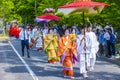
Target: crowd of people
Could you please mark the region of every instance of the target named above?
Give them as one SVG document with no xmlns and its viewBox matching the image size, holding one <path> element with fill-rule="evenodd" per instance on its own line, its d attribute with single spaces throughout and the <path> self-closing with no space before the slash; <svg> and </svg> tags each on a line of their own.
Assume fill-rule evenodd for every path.
<svg viewBox="0 0 120 80">
<path fill-rule="evenodd" d="M 100 44 L 99 47 L 99 55 L 101 56 L 105 56 L 112 59 L 120 57 L 118 55 L 117 57 L 116 50 L 117 37 L 113 28 L 111 24 L 110 23 L 106 23 L 106 26 L 104 28 L 99 25 L 97 25 L 96 34 L 97 37 Z"/>
<path fill-rule="evenodd" d="M 83 26 L 79 27 L 76 25 L 69 27 L 69 26 L 62 28 L 55 24 L 53 27 L 51 27 L 47 25 L 43 27 L 38 26 L 34 27 L 34 28 L 29 25 L 20 27 L 16 26 L 11 26 L 10 28 L 9 35 L 20 39 L 21 40 L 22 50 L 22 56 L 24 56 L 24 49 L 26 45 L 27 51 L 27 55 L 29 59 L 30 55 L 29 49 L 35 48 L 39 51 L 45 51 L 43 52 L 47 55 L 47 59 L 48 63 L 54 63 L 59 62 L 62 64 L 63 68 L 62 72 L 64 76 L 65 77 L 74 78 L 73 66 L 77 61 L 79 64 L 80 70 L 80 74 L 82 74 L 84 78 L 88 77 L 87 72 L 90 71 L 94 70 L 94 67 L 96 59 L 96 54 L 98 53 L 99 56 L 105 56 L 111 58 L 115 58 L 117 57 L 116 54 L 115 46 L 116 42 L 116 36 L 114 35 L 114 31 L 112 26 L 111 26 L 108 22 L 104 28 L 103 28 L 98 24 L 93 25 L 89 24 L 87 26 Z M 94 27 L 95 25 L 95 29 Z M 105 53 L 104 51 L 105 49 Z"/>
</svg>

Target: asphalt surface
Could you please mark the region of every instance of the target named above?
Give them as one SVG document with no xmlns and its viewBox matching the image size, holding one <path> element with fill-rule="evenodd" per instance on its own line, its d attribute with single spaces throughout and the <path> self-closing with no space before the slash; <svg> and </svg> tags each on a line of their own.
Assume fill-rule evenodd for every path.
<svg viewBox="0 0 120 80">
<path fill-rule="evenodd" d="M 25 63 L 21 60 L 13 49 L 8 42 L 9 41 L 3 41 L 5 42 L 0 42 L 0 80 L 71 80 L 67 78 L 64 78 L 62 74 L 61 73 L 62 67 L 60 63 L 59 62 L 55 64 L 51 64 L 47 63 L 47 57 L 44 53 L 43 51 L 39 52 L 31 49 L 30 52 L 31 58 L 27 58 L 27 55 L 24 55 L 26 56 L 21 58 L 25 61 Z M 74 77 L 75 75 L 75 80 L 120 80 L 120 67 L 116 65 L 106 61 L 99 58 L 96 63 L 95 70 L 91 72 L 88 73 L 88 77 L 89 76 L 87 79 L 83 79 L 82 76 L 81 79 L 76 79 L 80 76 L 81 76 L 79 73 L 79 64 L 77 63 L 74 67 L 75 72 Z M 17 39 L 10 41 L 19 54 L 21 55 L 21 51 L 20 40 L 15 40 Z M 26 66 L 27 64 L 27 68 Z"/>
</svg>

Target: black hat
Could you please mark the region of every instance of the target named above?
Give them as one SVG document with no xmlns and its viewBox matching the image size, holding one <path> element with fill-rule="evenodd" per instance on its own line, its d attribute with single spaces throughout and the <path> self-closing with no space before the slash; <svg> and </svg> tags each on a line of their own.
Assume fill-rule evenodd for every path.
<svg viewBox="0 0 120 80">
<path fill-rule="evenodd" d="M 26 28 L 23 24 L 22 28 Z"/>
<path fill-rule="evenodd" d="M 86 28 L 85 27 L 85 26 L 81 26 L 81 30 Z"/>
</svg>

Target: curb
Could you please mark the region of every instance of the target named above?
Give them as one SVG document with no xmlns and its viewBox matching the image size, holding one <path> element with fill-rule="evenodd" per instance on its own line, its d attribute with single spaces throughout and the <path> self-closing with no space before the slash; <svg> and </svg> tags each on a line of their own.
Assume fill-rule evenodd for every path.
<svg viewBox="0 0 120 80">
<path fill-rule="evenodd" d="M 120 66 L 120 61 L 114 59 L 110 59 L 105 57 L 98 57 L 101 59 L 106 61 L 117 65 Z"/>
</svg>

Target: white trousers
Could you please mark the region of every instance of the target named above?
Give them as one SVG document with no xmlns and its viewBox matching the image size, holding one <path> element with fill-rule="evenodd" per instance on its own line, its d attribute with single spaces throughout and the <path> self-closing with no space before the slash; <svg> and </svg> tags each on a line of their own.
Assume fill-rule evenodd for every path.
<svg viewBox="0 0 120 80">
<path fill-rule="evenodd" d="M 95 48 L 92 48 L 90 54 L 90 66 L 94 66 L 96 61 L 96 53 Z"/>
<path fill-rule="evenodd" d="M 88 66 L 90 66 L 90 61 L 89 54 L 84 55 L 86 54 L 85 53 L 81 53 L 79 56 L 79 61 L 80 65 L 79 63 L 80 71 L 81 74 L 88 72 L 87 71 Z"/>
</svg>

